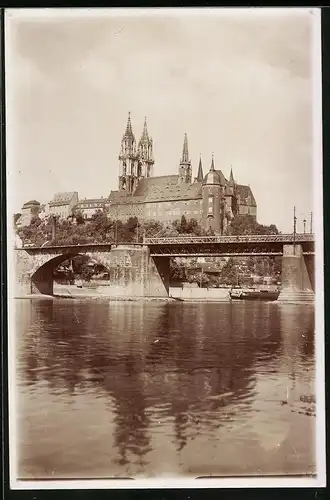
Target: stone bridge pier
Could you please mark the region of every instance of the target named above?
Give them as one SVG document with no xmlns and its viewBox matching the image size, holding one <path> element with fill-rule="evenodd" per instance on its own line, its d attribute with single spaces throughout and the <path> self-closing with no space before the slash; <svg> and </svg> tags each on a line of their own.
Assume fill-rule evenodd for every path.
<svg viewBox="0 0 330 500">
<path fill-rule="evenodd" d="M 281 290 L 278 298 L 278 302 L 314 302 L 315 296 L 314 292 L 315 288 L 314 257 L 313 255 L 304 255 L 303 250 L 301 245 L 283 245 L 282 270 L 282 274 L 281 279 L 282 281 Z"/>
<path fill-rule="evenodd" d="M 137 246 L 132 248 L 131 246 L 120 245 L 112 248 L 111 253 L 110 279 L 111 285 L 111 294 L 120 297 L 156 297 L 163 298 L 168 297 L 169 293 L 170 261 L 170 257 L 155 257 L 150 255 L 150 249 L 146 246 Z"/>
</svg>

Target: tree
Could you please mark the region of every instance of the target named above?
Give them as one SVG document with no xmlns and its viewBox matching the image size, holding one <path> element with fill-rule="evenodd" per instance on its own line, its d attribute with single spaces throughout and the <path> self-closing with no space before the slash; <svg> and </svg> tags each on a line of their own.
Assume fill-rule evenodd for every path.
<svg viewBox="0 0 330 500">
<path fill-rule="evenodd" d="M 173 259 L 170 266 L 170 279 L 171 281 L 182 282 L 187 280 L 186 269 L 185 265 L 181 263 L 176 263 L 178 262 L 174 259 Z"/>
<path fill-rule="evenodd" d="M 15 225 L 16 225 L 17 222 L 21 216 L 21 213 L 15 213 L 13 217 L 14 226 Z"/>
<path fill-rule="evenodd" d="M 78 255 L 72 259 L 72 264 L 73 272 L 76 274 L 81 274 L 83 266 L 84 266 L 90 261 L 90 257 L 89 257 L 85 255 Z"/>
<path fill-rule="evenodd" d="M 233 258 L 229 258 L 227 262 L 222 269 L 220 274 L 222 283 L 229 285 L 237 285 L 238 283 L 238 273 Z"/>
<path fill-rule="evenodd" d="M 80 274 L 82 279 L 86 281 L 90 281 L 94 273 L 94 271 L 93 267 L 92 267 L 87 264 L 83 264 L 81 268 L 81 270 Z"/>
<path fill-rule="evenodd" d="M 76 223 L 79 225 L 84 224 L 85 220 L 83 215 L 82 212 L 78 211 L 80 212 L 76 212 L 75 217 Z"/>
<path fill-rule="evenodd" d="M 173 228 L 177 231 L 178 234 L 189 234 L 198 236 L 202 234 L 202 229 L 195 218 L 194 220 L 193 218 L 188 221 L 185 216 L 183 214 L 180 220 L 175 220 L 172 224 Z"/>
<path fill-rule="evenodd" d="M 254 217 L 250 215 L 238 215 L 233 219 L 231 223 L 228 227 L 226 233 L 230 235 L 261 234 L 267 235 L 268 234 L 280 234 L 277 228 L 273 223 L 269 226 L 264 225 L 257 223 Z"/>
</svg>

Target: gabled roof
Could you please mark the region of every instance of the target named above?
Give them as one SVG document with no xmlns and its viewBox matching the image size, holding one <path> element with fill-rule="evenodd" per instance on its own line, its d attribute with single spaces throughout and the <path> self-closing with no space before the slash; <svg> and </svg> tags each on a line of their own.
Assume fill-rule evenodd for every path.
<svg viewBox="0 0 330 500">
<path fill-rule="evenodd" d="M 95 199 L 86 199 L 88 198 L 80 200 L 79 201 L 76 206 L 76 208 L 79 208 L 85 206 L 86 204 L 98 206 L 98 204 L 100 204 L 104 205 L 106 201 L 106 199 L 105 198 Z"/>
<path fill-rule="evenodd" d="M 65 205 L 69 204 L 74 196 L 77 195 L 78 197 L 78 193 L 76 192 L 61 192 L 63 193 L 59 193 L 55 194 L 53 199 L 50 203 L 49 205 L 52 206 L 56 206 Z"/>
<path fill-rule="evenodd" d="M 236 185 L 237 193 L 239 197 L 239 204 L 244 205 L 257 206 L 254 196 L 250 187 L 251 186 L 241 185 Z M 250 200 L 248 200 L 248 197 L 250 197 Z"/>
<path fill-rule="evenodd" d="M 167 176 L 151 177 L 143 179 L 140 181 L 133 195 L 129 194 L 124 191 L 111 191 L 109 198 L 110 204 L 147 203 L 152 202 L 182 200 L 197 199 L 202 197 L 201 183 L 186 184 L 186 183 L 179 184 L 179 175 L 169 175 Z"/>
<path fill-rule="evenodd" d="M 30 206 L 40 206 L 40 202 L 39 202 L 36 200 L 31 200 L 23 204 L 23 208 L 26 208 Z"/>
</svg>

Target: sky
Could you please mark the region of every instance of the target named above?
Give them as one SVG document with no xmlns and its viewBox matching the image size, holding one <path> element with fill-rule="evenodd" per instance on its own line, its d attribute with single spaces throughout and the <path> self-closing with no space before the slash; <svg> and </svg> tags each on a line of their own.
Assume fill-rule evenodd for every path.
<svg viewBox="0 0 330 500">
<path fill-rule="evenodd" d="M 235 9 L 235 14 L 225 9 L 190 11 L 186 9 L 170 10 L 116 10 L 34 10 L 6 11 L 6 98 L 8 199 L 14 212 L 20 212 L 22 204 L 32 198 L 46 204 L 58 191 L 78 191 L 79 197 L 107 197 L 118 185 L 120 144 L 130 110 L 133 130 L 138 141 L 141 134 L 145 115 L 154 144 L 154 175 L 174 174 L 178 171 L 184 136 L 187 132 L 193 175 L 197 175 L 198 163 L 201 154 L 204 172 L 208 172 L 213 152 L 215 165 L 228 178 L 231 166 L 236 181 L 251 186 L 258 205 L 258 222 L 266 224 L 274 223 L 281 231 L 292 231 L 293 205 L 297 205 L 298 230 L 313 209 L 313 155 L 315 151 L 315 136 L 313 126 L 313 92 L 317 75 L 313 71 L 313 34 L 315 15 L 309 10 Z"/>
</svg>

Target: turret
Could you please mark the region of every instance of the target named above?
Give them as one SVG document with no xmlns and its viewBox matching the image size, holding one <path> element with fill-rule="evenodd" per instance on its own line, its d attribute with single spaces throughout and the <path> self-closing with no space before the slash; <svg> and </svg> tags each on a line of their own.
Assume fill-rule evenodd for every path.
<svg viewBox="0 0 330 500">
<path fill-rule="evenodd" d="M 189 158 L 187 134 L 185 132 L 184 140 L 182 156 L 180 163 L 179 170 L 179 183 L 191 183 L 192 177 L 192 175 L 191 162 Z"/>
<path fill-rule="evenodd" d="M 215 169 L 213 154 L 210 170 L 203 180 L 202 191 L 203 202 L 202 215 L 203 226 L 206 231 L 211 230 L 218 234 L 222 234 L 223 230 L 223 217 L 224 203 L 223 190 L 221 184 L 221 177 Z"/>
<path fill-rule="evenodd" d="M 233 172 L 232 168 L 231 167 L 230 173 L 229 180 L 226 187 L 226 209 L 227 215 L 230 220 L 236 215 L 237 211 L 236 189 L 236 183 L 234 179 Z"/>
<path fill-rule="evenodd" d="M 200 155 L 198 171 L 197 176 L 195 179 L 195 182 L 202 182 L 203 180 L 203 176 L 204 178 L 203 172 L 201 156 Z"/>
</svg>

